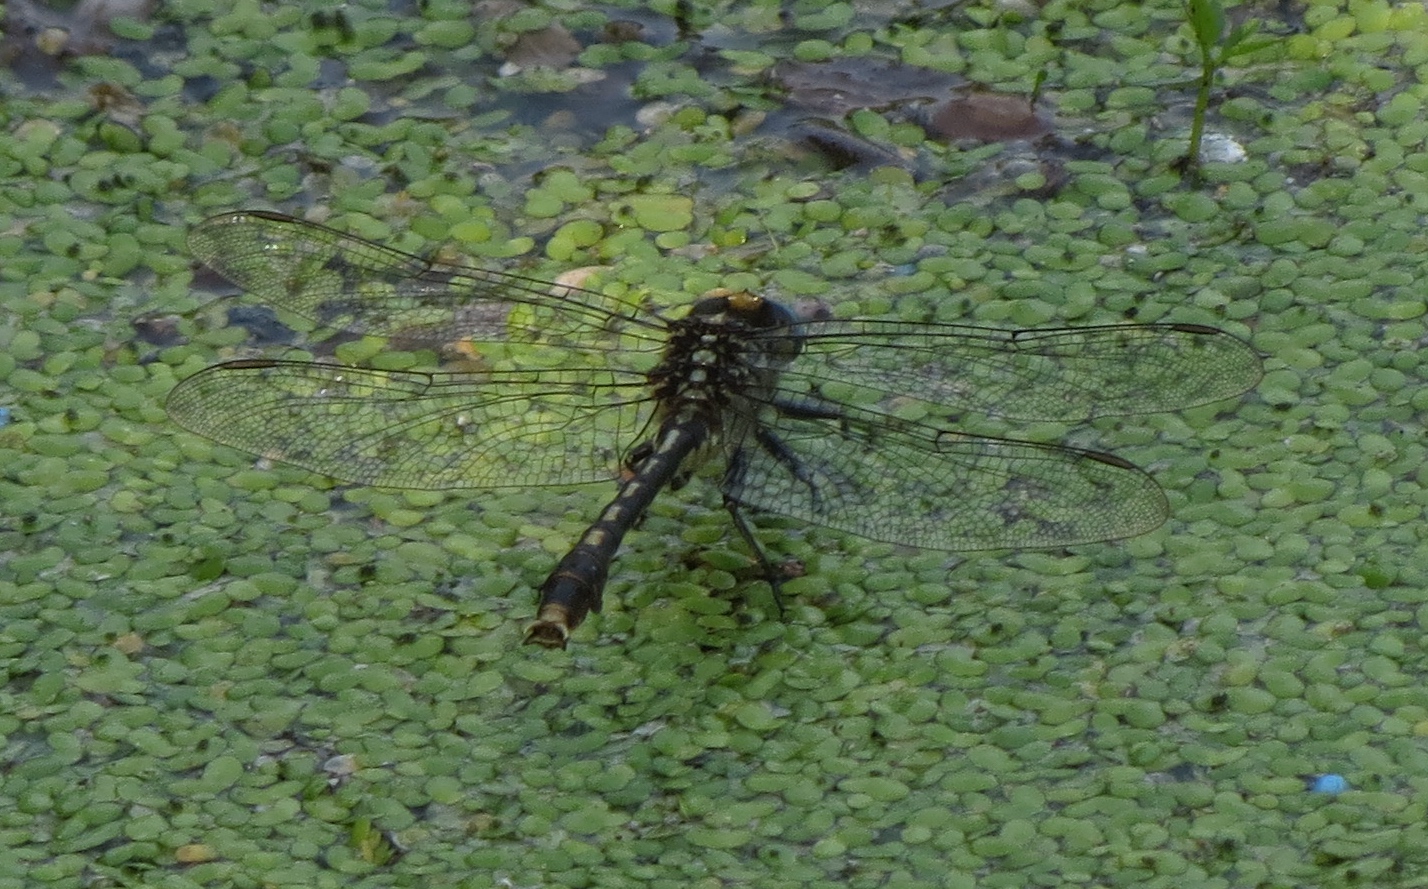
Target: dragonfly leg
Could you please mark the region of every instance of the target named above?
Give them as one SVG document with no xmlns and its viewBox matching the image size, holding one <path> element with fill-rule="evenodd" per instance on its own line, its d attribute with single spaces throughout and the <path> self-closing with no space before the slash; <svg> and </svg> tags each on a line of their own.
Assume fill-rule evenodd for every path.
<svg viewBox="0 0 1428 889">
<path fill-rule="evenodd" d="M 753 552 L 765 579 L 771 586 L 773 597 L 781 619 L 785 616 L 785 605 L 781 590 L 782 582 L 788 575 L 781 567 L 774 564 L 754 535 L 747 521 L 739 510 L 739 503 L 726 495 L 724 505 L 740 535 Z"/>
</svg>

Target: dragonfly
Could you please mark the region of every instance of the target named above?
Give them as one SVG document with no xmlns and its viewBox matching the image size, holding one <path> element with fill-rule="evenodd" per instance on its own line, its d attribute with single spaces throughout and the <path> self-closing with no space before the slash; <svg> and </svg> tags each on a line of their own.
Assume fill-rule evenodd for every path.
<svg viewBox="0 0 1428 889">
<path fill-rule="evenodd" d="M 193 227 L 187 241 L 196 258 L 254 297 L 325 328 L 438 347 L 459 344 L 480 360 L 461 369 L 387 370 L 316 361 L 242 357 L 209 367 L 177 384 L 166 404 L 177 424 L 223 444 L 354 484 L 411 489 L 497 489 L 615 483 L 617 493 L 544 581 L 526 642 L 560 649 L 590 613 L 599 611 L 614 554 L 662 489 L 678 489 L 703 468 L 717 478 L 725 506 L 778 596 L 779 573 L 753 534 L 743 510 L 771 512 L 877 541 L 948 552 L 1057 547 L 1127 538 L 1159 527 L 1170 514 L 1164 492 L 1149 474 L 1109 452 L 963 432 L 971 416 L 1080 423 L 1100 417 L 1176 410 L 1237 397 L 1261 379 L 1261 356 L 1246 342 L 1217 328 L 1181 322 L 1012 330 L 801 311 L 747 291 L 714 291 L 682 307 L 660 307 L 626 295 L 409 254 L 290 216 L 264 211 L 233 211 Z"/>
</svg>

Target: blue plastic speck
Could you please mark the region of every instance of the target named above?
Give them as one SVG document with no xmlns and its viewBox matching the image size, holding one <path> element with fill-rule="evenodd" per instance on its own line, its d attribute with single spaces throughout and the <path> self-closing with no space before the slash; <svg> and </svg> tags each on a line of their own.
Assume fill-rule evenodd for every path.
<svg viewBox="0 0 1428 889">
<path fill-rule="evenodd" d="M 1337 794 L 1348 789 L 1348 783 L 1341 775 L 1330 773 L 1312 777 L 1309 781 L 1309 791 L 1316 793 Z"/>
</svg>

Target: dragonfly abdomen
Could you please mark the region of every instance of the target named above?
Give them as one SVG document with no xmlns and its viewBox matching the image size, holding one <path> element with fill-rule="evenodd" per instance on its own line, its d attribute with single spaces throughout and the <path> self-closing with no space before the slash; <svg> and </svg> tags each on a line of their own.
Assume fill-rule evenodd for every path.
<svg viewBox="0 0 1428 889">
<path fill-rule="evenodd" d="M 686 410 L 662 424 L 655 447 L 633 468 L 633 473 L 622 485 L 619 492 L 556 567 L 542 585 L 537 620 L 527 629 L 526 642 L 553 648 L 564 648 L 570 634 L 591 611 L 599 613 L 610 564 L 624 536 L 646 511 L 657 494 L 677 476 L 687 458 L 704 444 L 709 436 L 709 427 L 699 410 Z"/>
<path fill-rule="evenodd" d="M 652 442 L 634 449 L 628 467 L 630 474 L 617 495 L 542 585 L 537 621 L 527 630 L 526 642 L 563 649 L 570 634 L 591 611 L 599 612 L 610 563 L 622 540 L 662 488 L 679 485 L 721 447 L 730 447 L 749 433 L 752 422 L 751 398 L 768 398 L 776 384 L 779 371 L 797 351 L 796 343 L 770 355 L 750 332 L 786 324 L 790 316 L 784 308 L 747 293 L 708 297 L 692 307 L 690 317 L 671 325 L 670 338 L 661 362 L 648 374 L 660 430 Z"/>
</svg>

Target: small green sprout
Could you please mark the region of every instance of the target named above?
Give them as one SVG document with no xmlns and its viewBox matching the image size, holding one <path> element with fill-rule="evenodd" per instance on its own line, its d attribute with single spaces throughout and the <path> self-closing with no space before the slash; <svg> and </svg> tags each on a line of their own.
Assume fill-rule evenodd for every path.
<svg viewBox="0 0 1428 889">
<path fill-rule="evenodd" d="M 402 850 L 393 840 L 392 836 L 373 825 L 369 818 L 357 818 L 351 825 L 349 839 L 350 844 L 360 859 L 371 865 L 380 867 L 391 863 L 400 855 Z"/>
<path fill-rule="evenodd" d="M 1198 180 L 1205 119 L 1209 104 L 1211 87 L 1219 71 L 1233 58 L 1272 45 L 1273 38 L 1250 39 L 1258 32 L 1260 22 L 1252 20 L 1235 27 L 1226 36 L 1224 7 L 1220 0 L 1186 0 L 1186 14 L 1199 52 L 1201 69 L 1188 151 L 1180 166 Z"/>
</svg>

